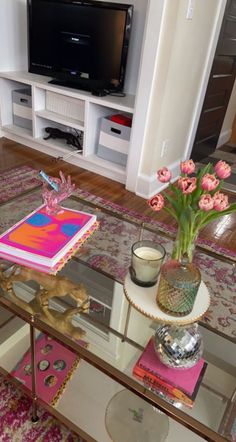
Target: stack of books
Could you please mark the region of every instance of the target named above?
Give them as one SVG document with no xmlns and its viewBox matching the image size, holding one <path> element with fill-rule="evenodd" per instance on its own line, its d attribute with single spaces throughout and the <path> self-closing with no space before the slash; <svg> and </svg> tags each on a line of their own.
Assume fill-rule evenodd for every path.
<svg viewBox="0 0 236 442">
<path fill-rule="evenodd" d="M 193 367 L 185 369 L 170 368 L 164 365 L 159 359 L 155 351 L 153 340 L 152 337 L 142 354 L 136 363 L 133 369 L 133 373 L 138 379 L 142 380 L 145 385 L 153 391 L 160 394 L 170 400 L 170 402 L 179 402 L 189 407 L 193 406 L 198 391 L 207 366 L 207 363 L 201 358 Z"/>
</svg>

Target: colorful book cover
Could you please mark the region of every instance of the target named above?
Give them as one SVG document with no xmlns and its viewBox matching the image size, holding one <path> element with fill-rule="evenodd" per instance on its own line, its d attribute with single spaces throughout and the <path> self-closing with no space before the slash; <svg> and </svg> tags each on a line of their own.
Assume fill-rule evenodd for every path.
<svg viewBox="0 0 236 442">
<path fill-rule="evenodd" d="M 176 388 L 182 392 L 188 397 L 192 400 L 196 399 L 195 398 L 201 382 L 207 365 L 204 359 L 200 359 L 193 367 L 185 369 L 178 369 L 170 368 L 164 365 L 159 359 L 155 351 L 153 339 L 151 338 L 142 354 L 136 364 L 136 366 L 142 369 L 148 374 L 154 376 L 154 379 L 165 382 L 166 384 Z"/>
<path fill-rule="evenodd" d="M 51 405 L 55 405 L 62 393 L 74 371 L 77 367 L 80 359 L 77 355 L 45 334 L 41 334 L 36 341 L 36 350 L 35 354 L 36 362 L 36 377 L 37 395 L 46 402 Z M 32 389 L 31 362 L 31 352 L 29 348 L 27 351 L 11 373 L 15 377 L 30 390 Z M 86 342 L 82 340 L 78 342 L 83 346 L 87 346 Z"/>
<path fill-rule="evenodd" d="M 15 262 L 33 267 L 42 270 L 53 269 L 56 264 L 65 257 L 68 251 L 73 252 L 78 249 L 81 244 L 93 231 L 97 226 L 95 215 L 70 209 L 64 208 L 62 213 L 50 215 L 46 212 L 45 206 L 43 205 L 27 216 L 0 236 L 0 256 L 7 259 L 11 259 Z"/>
</svg>

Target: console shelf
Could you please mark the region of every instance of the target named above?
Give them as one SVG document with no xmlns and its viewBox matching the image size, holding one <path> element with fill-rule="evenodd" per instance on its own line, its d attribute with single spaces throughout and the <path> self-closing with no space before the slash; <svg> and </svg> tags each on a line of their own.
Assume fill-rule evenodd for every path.
<svg viewBox="0 0 236 442">
<path fill-rule="evenodd" d="M 117 113 L 123 113 L 132 117 L 134 110 L 135 97 L 128 94 L 124 97 L 109 96 L 101 97 L 93 96 L 91 93 L 50 84 L 48 77 L 22 72 L 0 72 L 1 128 L 2 135 L 25 144 L 40 151 L 56 157 L 60 155 L 69 162 L 122 183 L 126 183 L 126 167 L 101 158 L 97 156 L 101 119 Z M 13 108 L 12 91 L 26 89 L 30 89 L 32 97 L 32 131 L 13 124 Z M 74 146 L 67 145 L 66 140 L 56 139 L 44 140 L 46 127 L 54 127 L 75 135 L 78 131 L 82 133 L 82 153 L 77 152 Z M 48 106 L 49 98 L 52 98 L 52 103 L 56 108 L 52 111 Z M 72 112 L 67 112 L 71 102 Z M 70 155 L 74 151 L 75 155 Z"/>
<path fill-rule="evenodd" d="M 17 126 L 13 124 L 9 124 L 4 126 L 4 130 L 7 134 L 7 136 L 9 139 L 11 134 L 12 134 L 27 138 L 29 140 L 33 138 L 32 135 L 32 131 L 29 129 Z"/>
<path fill-rule="evenodd" d="M 79 124 L 77 119 L 66 117 L 66 118 L 57 113 L 45 110 L 40 110 L 42 111 L 36 111 L 35 114 L 37 116 L 43 117 L 44 118 L 67 126 L 73 128 L 77 130 L 84 131 L 84 123 L 81 121 Z"/>
<path fill-rule="evenodd" d="M 53 149 L 55 148 L 56 149 L 59 151 L 61 151 L 62 155 L 63 156 L 67 154 L 69 155 L 71 153 L 77 154 L 81 156 L 81 154 L 75 147 L 68 145 L 65 144 L 64 141 L 59 139 L 55 140 L 56 139 L 45 140 L 42 138 L 38 138 L 37 141 L 43 145 Z"/>
</svg>

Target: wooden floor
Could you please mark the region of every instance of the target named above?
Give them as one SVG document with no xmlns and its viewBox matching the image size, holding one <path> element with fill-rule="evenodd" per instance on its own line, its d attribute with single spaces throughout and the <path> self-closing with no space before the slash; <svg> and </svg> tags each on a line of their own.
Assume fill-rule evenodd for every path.
<svg viewBox="0 0 236 442">
<path fill-rule="evenodd" d="M 233 123 L 231 137 L 230 141 L 233 143 L 236 143 L 236 113 L 235 115 L 234 121 Z"/>
<path fill-rule="evenodd" d="M 54 158 L 4 138 L 0 138 L 0 171 L 18 165 L 28 164 L 37 169 L 42 169 L 47 173 L 53 176 L 57 176 L 60 170 L 67 175 L 70 174 L 74 183 L 82 189 L 121 205 L 122 206 L 131 209 L 159 220 L 173 224 L 173 220 L 168 217 L 164 212 L 155 213 L 148 207 L 145 199 L 141 198 L 126 190 L 124 185 L 74 166 L 62 161 L 56 163 Z M 236 252 L 236 213 L 222 217 L 208 225 L 201 233 L 201 237 L 206 239 L 215 241 L 217 245 L 225 247 Z M 236 202 L 236 194 L 229 194 L 230 202 Z"/>
</svg>

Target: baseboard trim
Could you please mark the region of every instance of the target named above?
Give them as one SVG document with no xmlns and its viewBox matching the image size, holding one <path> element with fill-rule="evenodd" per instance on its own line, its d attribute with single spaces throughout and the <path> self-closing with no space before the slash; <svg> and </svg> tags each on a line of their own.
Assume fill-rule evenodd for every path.
<svg viewBox="0 0 236 442">
<path fill-rule="evenodd" d="M 161 192 L 163 190 L 167 187 L 166 184 L 160 183 L 157 179 L 156 171 L 155 173 L 154 173 L 150 176 L 146 174 L 141 174 L 138 176 L 135 194 L 143 198 L 148 199 L 150 198 L 157 193 Z M 175 181 L 179 176 L 180 170 L 179 166 L 181 160 L 179 160 L 174 162 L 167 168 L 169 168 L 172 174 L 172 181 L 174 180 Z"/>
<path fill-rule="evenodd" d="M 230 141 L 231 136 L 232 132 L 232 129 L 228 129 L 230 130 L 227 130 L 221 133 L 218 140 L 217 147 L 216 147 L 217 149 L 221 147 L 223 145 Z"/>
</svg>

